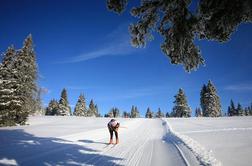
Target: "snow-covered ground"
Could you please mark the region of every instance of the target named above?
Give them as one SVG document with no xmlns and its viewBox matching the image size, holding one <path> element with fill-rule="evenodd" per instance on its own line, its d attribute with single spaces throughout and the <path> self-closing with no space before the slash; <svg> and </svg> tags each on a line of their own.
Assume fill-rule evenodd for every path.
<svg viewBox="0 0 252 166">
<path fill-rule="evenodd" d="M 117 145 L 108 145 L 109 135 L 106 125 L 110 119 L 106 118 L 61 117 L 50 116 L 48 117 L 30 117 L 28 126 L 21 126 L 0 128 L 0 165 L 28 165 L 35 166 L 44 165 L 48 166 L 63 165 L 94 165 L 98 166 L 111 165 L 144 165 L 142 166 L 155 165 L 159 166 L 166 165 L 193 165 L 207 164 L 218 165 L 251 165 L 252 160 L 249 156 L 252 151 L 252 117 L 216 118 L 199 118 L 177 119 L 173 118 L 169 119 L 118 119 L 122 126 L 119 130 L 120 143 Z"/>
<path fill-rule="evenodd" d="M 252 162 L 252 158 L 249 157 L 252 152 L 252 117 L 223 117 L 221 118 L 199 118 L 177 119 L 173 118 L 168 120 L 170 126 L 173 130 L 177 134 L 190 144 L 194 146 L 193 149 L 197 151 L 198 150 L 201 152 L 205 152 L 204 156 L 200 157 L 213 157 L 223 165 L 234 166 L 250 166 Z"/>
</svg>

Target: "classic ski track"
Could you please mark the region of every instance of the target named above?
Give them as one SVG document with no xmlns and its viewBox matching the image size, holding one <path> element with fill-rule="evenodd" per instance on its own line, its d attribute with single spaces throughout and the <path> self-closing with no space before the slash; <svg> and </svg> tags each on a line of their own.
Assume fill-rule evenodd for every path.
<svg viewBox="0 0 252 166">
<path fill-rule="evenodd" d="M 149 160 L 149 164 L 151 165 L 153 153 L 153 141 L 151 144 L 151 150 Z"/>
<path fill-rule="evenodd" d="M 120 144 L 117 145 L 113 145 L 112 148 L 110 145 L 106 145 L 109 147 L 105 147 L 105 150 L 103 150 L 99 153 L 97 153 L 101 155 L 106 154 L 112 152 L 111 154 L 113 154 L 117 153 L 117 149 L 116 151 L 117 148 L 121 148 L 125 146 L 127 147 L 125 144 L 124 146 Z M 86 161 L 87 165 L 89 162 L 90 164 L 94 164 L 99 162 L 105 157 L 100 156 L 97 156 L 93 157 Z M 142 121 L 140 125 L 138 125 L 138 127 L 131 131 L 129 132 L 131 133 L 137 131 L 137 130 L 143 123 Z M 132 142 L 137 139 L 132 138 L 131 137 L 129 141 L 133 141 Z M 97 158 L 99 159 L 95 160 L 95 162 L 91 162 L 95 159 Z M 118 158 L 121 158 L 121 156 L 118 156 Z M 133 148 L 131 145 L 130 148 Z M 127 132 L 126 134 L 128 134 Z M 136 135 L 135 137 L 137 137 Z"/>
<path fill-rule="evenodd" d="M 86 165 L 95 165 L 104 159 L 105 154 L 115 155 L 117 159 L 118 158 L 122 158 L 124 160 L 118 160 L 112 165 L 139 165 L 144 152 L 145 145 L 149 142 L 150 142 L 151 149 L 148 155 L 149 160 L 148 164 L 151 165 L 154 147 L 154 143 L 152 140 L 151 142 L 152 136 L 151 137 L 152 132 L 152 128 L 150 127 L 150 123 L 146 123 L 149 125 L 147 125 L 143 122 L 134 129 L 128 132 L 124 133 L 126 135 L 131 135 L 133 134 L 129 134 L 133 132 L 139 134 L 135 134 L 127 140 L 127 144 L 109 145 L 108 145 L 102 147 L 98 145 L 96 145 L 96 149 L 98 153 L 94 152 L 96 154 L 98 154 L 93 157 L 87 160 L 85 160 Z M 58 148 L 59 146 L 55 146 L 57 147 L 51 147 L 48 151 L 40 153 L 40 154 L 30 156 L 30 157 L 23 158 L 20 163 L 27 162 L 27 161 L 36 159 L 64 150 L 75 148 L 74 146 L 70 146 Z M 177 144 L 174 137 L 170 132 L 169 130 L 170 128 L 167 122 L 166 125 L 166 129 L 165 134 L 169 134 L 170 135 L 172 139 L 170 141 L 178 151 L 186 166 L 190 166 L 190 165 L 183 152 Z M 80 136 L 88 132 L 79 132 L 81 133 L 77 133 L 69 135 L 62 136 L 60 137 L 61 139 L 66 138 Z M 123 152 L 118 155 L 116 155 L 118 152 L 118 148 L 121 149 L 126 149 Z M 103 137 L 96 140 L 97 141 L 105 141 L 107 137 Z M 90 143 L 82 143 L 82 145 L 81 146 L 94 144 L 92 142 Z M 140 134 L 143 139 L 138 139 Z M 141 132 L 137 132 L 140 128 Z M 79 142 L 77 141 L 73 141 L 73 143 L 75 142 Z M 165 122 L 167 121 L 161 120 Z M 66 141 L 68 140 L 63 140 Z M 127 146 L 130 145 L 132 146 Z"/>
<path fill-rule="evenodd" d="M 118 153 L 118 148 L 121 148 L 122 149 L 126 147 L 127 150 L 124 150 L 122 154 L 121 152 L 119 156 L 116 157 L 120 158 L 124 158 L 122 157 L 127 156 L 129 159 L 128 155 L 129 156 L 128 154 L 132 154 L 133 149 L 138 146 L 135 146 L 139 144 L 139 142 L 134 140 L 139 140 L 136 138 L 140 135 L 138 134 L 139 135 L 134 135 L 134 137 L 132 137 L 126 141 L 128 142 L 132 145 L 130 146 L 126 146 L 126 144 L 121 144 L 115 145 L 115 147 L 108 150 L 102 152 L 102 154 L 105 153 L 109 153 L 113 155 L 114 154 Z M 104 157 L 100 157 L 99 159 L 94 162 L 91 162 L 91 164 L 99 163 L 103 158 Z M 140 125 L 132 131 L 130 132 L 134 132 L 138 130 L 138 128 L 142 126 L 144 124 L 142 124 Z M 114 165 L 123 163 L 124 161 L 125 163 L 125 160 L 121 160 L 123 161 L 115 162 Z M 144 130 L 147 130 L 147 128 L 144 128 Z M 122 165 L 126 165 L 128 164 L 124 164 Z M 89 162 L 91 161 L 90 159 Z"/>
<path fill-rule="evenodd" d="M 135 145 L 133 146 L 132 144 L 131 148 L 122 156 L 128 156 L 129 160 L 127 161 L 125 165 L 131 165 L 132 162 L 140 160 L 140 158 L 135 156 L 137 155 L 137 156 L 141 155 L 141 150 L 143 150 L 145 145 L 146 145 L 146 143 L 150 140 L 149 137 L 148 137 L 151 132 L 150 131 L 148 128 L 148 127 L 145 126 L 144 131 L 143 129 L 143 133 L 141 133 L 141 136 L 144 132 L 145 136 L 144 134 L 145 137 L 143 138 L 147 138 L 143 141 L 145 142 L 142 142 L 143 140 L 136 141 Z M 132 149 L 133 149 L 136 148 L 133 153 L 132 154 Z M 126 155 L 126 154 L 130 154 L 131 155 Z M 134 140 L 136 140 L 135 138 Z M 137 165 L 136 163 L 135 165 Z M 137 146 L 138 145 L 140 146 Z"/>
<path fill-rule="evenodd" d="M 151 164 L 152 155 L 153 149 L 153 141 L 151 141 L 151 140 L 148 136 L 149 140 L 148 138 L 145 143 L 146 145 L 150 140 L 151 145 L 151 149 L 149 159 L 150 161 L 147 163 Z M 144 153 L 144 147 L 141 149 L 142 153 L 140 153 L 140 155 L 136 163 L 137 166 L 141 160 Z"/>
<path fill-rule="evenodd" d="M 125 154 L 131 154 L 134 148 L 137 147 L 137 146 L 139 142 L 135 141 L 139 135 L 134 135 L 134 137 L 132 137 L 126 141 L 129 143 L 130 143 L 131 146 L 127 146 L 126 144 L 120 144 L 116 145 L 116 147 L 109 151 L 110 154 L 110 151 L 112 155 L 118 153 L 118 149 L 117 151 L 118 148 L 124 149 L 122 148 L 126 148 L 126 150 L 125 150 L 121 153 L 120 154 L 120 155 L 116 157 L 124 159 L 123 158 L 124 156 L 128 156 L 127 157 L 129 156 Z M 117 163 L 116 161 L 114 165 L 123 163 L 124 162 L 126 161 L 124 160 L 120 161 Z M 138 126 L 138 128 L 137 128 L 130 132 L 135 132 L 137 131 L 139 127 L 140 127 L 144 124 L 142 124 Z M 124 164 L 122 165 L 126 165 L 128 164 Z M 96 164 L 98 162 L 97 160 Z M 100 161 L 102 158 L 99 160 Z"/>
<path fill-rule="evenodd" d="M 145 146 L 149 141 L 151 148 L 151 149 L 149 153 L 148 154 L 148 160 L 149 158 L 148 164 L 151 165 L 154 147 L 154 142 L 150 140 L 153 138 L 151 136 L 152 132 L 152 128 L 149 127 L 149 122 L 148 125 L 144 126 L 143 130 L 137 135 L 136 135 L 128 140 L 127 141 L 131 146 L 122 152 L 118 157 L 121 158 L 127 158 L 126 160 L 118 161 L 114 163 L 114 165 L 118 164 L 129 165 L 138 165 L 143 155 Z M 173 139 L 171 140 L 170 140 L 173 146 L 177 149 L 178 153 L 186 166 L 190 166 L 190 165 L 183 152 L 180 148 L 176 143 L 176 141 L 174 141 L 174 137 L 170 137 Z M 118 148 L 122 148 L 125 146 L 116 145 L 119 146 L 114 148 L 117 148 L 106 152 L 113 152 L 110 154 L 114 154 L 118 152 L 117 149 Z M 139 135 L 140 134 L 144 139 L 145 140 L 142 139 L 138 141 L 136 141 Z M 91 164 L 99 163 L 99 162 L 102 158 L 102 156 L 99 160 Z M 170 134 L 168 130 L 165 130 L 165 134 Z"/>
</svg>

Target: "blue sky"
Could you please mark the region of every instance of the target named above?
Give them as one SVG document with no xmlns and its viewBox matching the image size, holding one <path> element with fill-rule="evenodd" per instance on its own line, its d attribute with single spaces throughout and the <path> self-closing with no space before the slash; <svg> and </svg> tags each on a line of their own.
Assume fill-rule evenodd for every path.
<svg viewBox="0 0 252 166">
<path fill-rule="evenodd" d="M 30 32 L 33 36 L 39 69 L 39 83 L 41 87 L 48 89 L 48 93 L 43 95 L 43 102 L 46 106 L 51 98 L 59 99 L 61 90 L 66 87 L 71 106 L 74 107 L 80 93 L 84 93 L 88 105 L 92 98 L 102 114 L 106 113 L 113 107 L 117 107 L 122 111 L 130 111 L 132 105 L 137 106 L 143 116 L 149 106 L 153 112 L 160 107 L 163 112 L 170 112 L 173 106 L 174 97 L 179 88 L 183 88 L 187 96 L 188 102 L 193 111 L 200 106 L 199 95 L 202 85 L 210 79 L 215 85 L 221 100 L 223 112 L 227 110 L 231 97 L 237 104 L 238 100 L 243 106 L 248 106 L 252 101 L 252 68 L 251 64 L 252 58 L 251 54 L 252 44 L 252 24 L 242 24 L 233 35 L 230 42 L 222 44 L 210 41 L 197 41 L 207 65 L 189 74 L 180 66 L 171 65 L 168 58 L 161 52 L 160 45 L 163 39 L 156 35 L 154 40 L 147 44 L 146 48 L 138 49 L 131 47 L 129 42 L 128 23 L 137 21 L 127 12 L 119 16 L 106 10 L 105 0 L 82 1 L 78 0 L 71 1 L 47 0 L 39 1 L 25 0 L 3 0 L 0 6 L 0 53 L 4 52 L 10 44 L 14 44 L 16 48 L 20 48 L 24 39 Z"/>
</svg>

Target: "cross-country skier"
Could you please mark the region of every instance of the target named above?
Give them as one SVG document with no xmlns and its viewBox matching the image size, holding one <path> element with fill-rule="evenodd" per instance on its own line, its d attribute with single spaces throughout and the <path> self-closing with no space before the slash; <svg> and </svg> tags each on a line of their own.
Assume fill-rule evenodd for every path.
<svg viewBox="0 0 252 166">
<path fill-rule="evenodd" d="M 117 145 L 119 142 L 118 134 L 118 130 L 120 125 L 120 123 L 114 119 L 111 119 L 109 123 L 107 124 L 110 134 L 110 139 L 109 144 L 112 144 L 113 142 L 113 132 L 115 132 L 116 142 Z"/>
</svg>

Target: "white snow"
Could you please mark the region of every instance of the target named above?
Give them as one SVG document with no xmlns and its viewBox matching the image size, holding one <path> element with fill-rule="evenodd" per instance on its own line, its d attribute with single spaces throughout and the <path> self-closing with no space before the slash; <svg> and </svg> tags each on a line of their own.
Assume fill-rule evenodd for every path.
<svg viewBox="0 0 252 166">
<path fill-rule="evenodd" d="M 241 165 L 246 166 L 250 166 L 252 162 L 252 158 L 249 157 L 252 150 L 252 117 L 224 117 L 220 118 L 198 118 L 178 119 L 174 118 L 168 119 L 169 123 L 176 135 L 192 148 L 192 151 L 202 152 L 199 154 L 202 160 L 207 159 L 210 161 L 215 161 L 216 164 L 220 164 L 224 165 L 233 166 Z"/>
<path fill-rule="evenodd" d="M 7 127 L 0 128 L 0 165 L 22 165 L 26 166 L 41 165 L 51 166 L 58 165 L 78 165 L 82 166 L 93 165 L 99 166 L 114 165 L 139 165 L 148 166 L 155 165 L 159 166 L 176 165 L 225 165 L 251 165 L 252 160 L 249 156 L 252 151 L 252 117 L 222 118 L 187 118 L 177 119 L 173 118 L 165 119 L 125 119 L 121 118 L 117 119 L 120 123 L 119 135 L 120 141 L 118 145 L 108 145 L 109 137 L 109 133 L 106 126 L 110 119 L 106 118 L 63 117 L 51 116 L 35 116 L 29 118 L 29 125 L 25 126 Z"/>
<path fill-rule="evenodd" d="M 186 135 L 180 134 L 182 133 L 175 132 L 172 127 L 167 120 L 167 125 L 168 123 L 169 128 L 168 130 L 176 137 L 177 137 L 190 149 L 199 160 L 201 164 L 206 165 L 219 166 L 221 165 L 220 161 L 219 161 L 213 156 L 212 151 L 208 151 L 201 145 L 196 141 Z"/>
</svg>

